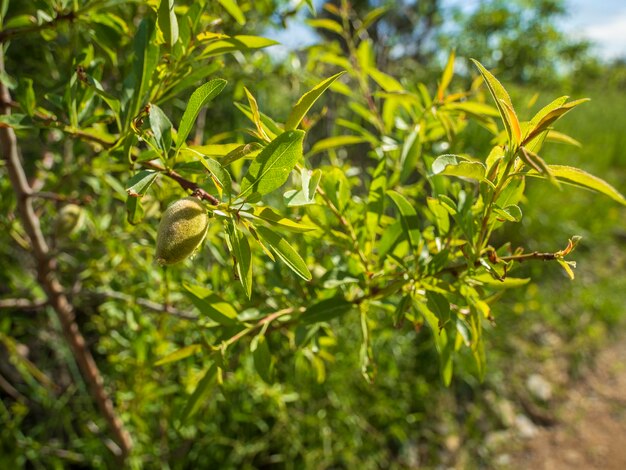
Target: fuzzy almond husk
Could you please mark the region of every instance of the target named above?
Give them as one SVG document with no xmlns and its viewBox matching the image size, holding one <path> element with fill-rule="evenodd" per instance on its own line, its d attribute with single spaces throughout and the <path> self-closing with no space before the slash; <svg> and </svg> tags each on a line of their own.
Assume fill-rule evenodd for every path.
<svg viewBox="0 0 626 470">
<path fill-rule="evenodd" d="M 205 238 L 209 224 L 209 218 L 206 209 L 199 199 L 191 196 L 171 203 L 163 214 L 158 229 L 156 244 L 156 261 L 163 265 L 177 263 L 187 258 L 198 248 Z"/>
</svg>

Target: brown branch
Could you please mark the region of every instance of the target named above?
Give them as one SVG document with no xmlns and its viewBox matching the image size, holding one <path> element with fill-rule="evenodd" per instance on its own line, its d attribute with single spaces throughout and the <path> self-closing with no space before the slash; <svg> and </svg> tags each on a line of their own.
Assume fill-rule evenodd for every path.
<svg viewBox="0 0 626 470">
<path fill-rule="evenodd" d="M 502 261 L 507 262 L 511 261 L 518 262 L 522 262 L 535 260 L 548 261 L 552 261 L 562 257 L 557 253 L 545 253 L 534 251 L 536 252 L 501 257 L 497 257 L 497 261 Z M 467 269 L 467 264 L 459 264 L 446 267 L 437 272 L 436 274 L 448 272 L 456 275 L 458 273 Z M 474 267 L 478 267 L 482 266 L 480 257 L 474 264 Z"/>
<path fill-rule="evenodd" d="M 13 299 L 0 299 L 0 309 L 8 309 L 31 310 L 37 310 L 42 308 L 48 304 L 47 300 L 42 300 L 34 301 L 29 299 L 19 298 Z"/>
<path fill-rule="evenodd" d="M 50 21 L 45 23 L 23 27 L 15 28 L 10 28 L 0 31 L 0 43 L 3 43 L 15 37 L 30 33 L 42 31 L 47 29 L 51 29 L 56 27 L 58 23 L 69 21 L 74 21 L 77 17 L 77 13 L 73 11 L 61 14 L 60 13 Z"/>
<path fill-rule="evenodd" d="M 55 260 L 50 255 L 50 250 L 41 230 L 39 219 L 35 213 L 32 202 L 32 189 L 29 184 L 20 158 L 16 135 L 12 127 L 1 127 L 0 132 L 0 142 L 8 174 L 16 196 L 18 213 L 22 224 L 30 240 L 32 248 L 31 253 L 36 264 L 37 280 L 45 292 L 50 305 L 56 312 L 64 334 L 83 377 L 87 383 L 91 394 L 120 448 L 120 456 L 123 461 L 130 453 L 132 446 L 132 440 L 117 413 L 111 399 L 104 386 L 104 382 L 97 365 L 75 320 L 74 308 L 69 302 L 58 279 Z M 11 98 L 9 92 L 5 85 L 0 82 L 0 96 L 3 103 L 11 103 Z M 10 107 L 4 104 L 0 106 L 0 114 L 10 115 Z M 0 73 L 4 71 L 4 55 L 0 47 Z"/>
<path fill-rule="evenodd" d="M 192 191 L 197 196 L 204 200 L 208 201 L 213 205 L 217 205 L 221 202 L 217 198 L 210 194 L 196 183 L 188 180 L 173 170 L 164 168 L 164 167 L 153 161 L 145 161 L 140 163 L 142 166 L 162 172 L 175 181 L 184 189 Z"/>
<path fill-rule="evenodd" d="M 228 347 L 247 335 L 282 316 L 288 315 L 297 312 L 301 312 L 306 311 L 304 307 L 297 308 L 286 308 L 272 313 L 266 316 L 261 319 L 255 324 L 244 329 L 240 331 L 222 343 L 224 347 Z"/>
<path fill-rule="evenodd" d="M 187 320 L 198 320 L 197 316 L 187 313 L 168 304 L 163 304 L 152 301 L 148 299 L 134 297 L 134 296 L 119 292 L 111 291 L 100 291 L 100 290 L 93 293 L 94 295 L 118 300 L 135 303 L 150 310 L 157 312 L 169 314 Z"/>
<path fill-rule="evenodd" d="M 498 259 L 504 261 L 511 261 L 522 262 L 532 260 L 538 260 L 549 261 L 557 259 L 557 253 L 543 253 L 535 251 L 535 252 L 524 254 L 507 256 L 503 257 L 499 257 Z"/>
</svg>

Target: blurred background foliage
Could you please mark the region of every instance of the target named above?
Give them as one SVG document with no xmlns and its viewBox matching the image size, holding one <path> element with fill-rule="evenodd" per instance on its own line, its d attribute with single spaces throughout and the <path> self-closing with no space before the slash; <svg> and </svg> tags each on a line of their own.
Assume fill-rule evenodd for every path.
<svg viewBox="0 0 626 470">
<path fill-rule="evenodd" d="M 528 250 L 559 250 L 570 235 L 582 235 L 576 280 L 570 283 L 556 264 L 523 264 L 520 276 L 531 275 L 535 282 L 504 297 L 495 308 L 496 326 L 487 328 L 488 370 L 483 384 L 461 366 L 449 389 L 441 384 L 437 357 L 428 332 L 384 328 L 385 318 L 374 319 L 373 352 L 378 369 L 375 384 L 364 382 L 359 366 L 360 331 L 356 312 L 334 323 L 319 339 L 333 355 L 322 359 L 301 350 L 294 357 L 280 342 L 283 337 L 269 336 L 274 379 L 266 382 L 257 373 L 250 353 L 231 358 L 240 365 L 231 368 L 221 385 L 208 390 L 194 415 L 179 427 L 181 411 L 206 367 L 199 357 L 155 367 L 155 361 L 178 347 L 199 342 L 206 327 L 187 300 L 173 293 L 169 299 L 180 316 L 153 311 L 144 306 L 168 296 L 169 282 L 211 282 L 215 289 L 233 283 L 230 273 L 212 267 L 212 259 L 225 256 L 218 249 L 205 249 L 192 262 L 207 269 L 192 272 L 144 269 L 153 249 L 157 213 L 168 204 L 156 196 L 145 204 L 146 223 L 132 228 L 126 224 L 125 193 L 110 175 L 111 165 L 77 146 L 61 149 L 59 135 L 41 132 L 38 139 L 21 140 L 27 167 L 29 174 L 47 173 L 47 189 L 71 188 L 73 198 L 91 193 L 84 228 L 56 245 L 63 284 L 71 287 L 79 321 L 137 446 L 129 465 L 138 468 L 396 468 L 495 465 L 498 454 L 517 447 L 528 428 L 553 420 L 552 407 L 567 390 L 567 384 L 623 326 L 626 277 L 626 211 L 601 196 L 570 187 L 557 192 L 542 182 L 530 182 L 522 221 L 501 236 Z M 626 170 L 624 122 L 626 69 L 623 61 L 608 63 L 592 56 L 587 43 L 571 39 L 556 26 L 567 5 L 560 0 L 483 1 L 472 13 L 444 10 L 441 0 L 390 2 L 352 1 L 357 18 L 381 14 L 367 29 L 375 49 L 378 67 L 406 84 L 424 81 L 433 93 L 449 50 L 456 47 L 458 72 L 452 87 L 464 90 L 473 77 L 466 62 L 471 56 L 481 61 L 512 89 L 513 102 L 528 105 L 518 112 L 527 118 L 541 105 L 564 93 L 593 98 L 584 108 L 565 118 L 559 130 L 580 140 L 582 147 L 551 145 L 549 162 L 574 165 L 602 176 L 623 193 Z M 50 309 L 0 309 L 0 467 L 59 468 L 112 467 L 103 423 L 88 395 Z M 90 30 L 70 21 L 12 42 L 6 53 L 6 69 L 19 84 L 32 78 L 35 96 L 44 97 L 73 73 L 78 53 L 93 53 L 108 90 L 121 89 L 121 78 L 105 71 L 123 68 L 137 20 L 149 6 L 118 1 Z M 231 88 L 212 105 L 197 139 L 218 142 L 223 132 L 244 128 L 245 118 L 231 103 L 243 99 L 243 85 L 253 90 L 262 110 L 285 117 L 292 103 L 323 75 L 314 47 L 274 55 L 271 49 L 223 56 L 212 74 L 228 80 Z M 19 244 L 24 235 L 9 209 L 16 201 L 4 173 L 0 182 L 0 298 L 43 299 L 43 293 L 29 274 L 30 261 Z M 312 17 L 304 2 L 238 1 L 246 23 L 227 13 L 220 2 L 207 2 L 202 21 L 227 34 L 257 34 L 289 24 L 328 18 L 326 9 Z M 337 133 L 333 120 L 343 116 L 341 95 L 333 93 L 315 113 L 310 133 L 318 138 Z M 7 20 L 37 13 L 43 17 L 72 6 L 72 1 L 8 1 Z M 490 146 L 491 135 L 473 123 L 454 145 L 481 156 Z M 334 32 L 318 27 L 320 44 L 327 49 L 348 47 Z M 357 166 L 365 149 L 356 145 L 338 151 L 334 157 Z M 177 97 L 165 106 L 170 116 L 181 116 L 184 101 Z M 539 376 L 553 393 L 547 397 L 528 381 L 531 376 Z M 41 213 L 42 225 L 54 227 L 55 203 Z M 279 292 L 283 277 L 278 268 L 265 282 Z M 94 44 L 78 52 L 76 44 Z"/>
</svg>

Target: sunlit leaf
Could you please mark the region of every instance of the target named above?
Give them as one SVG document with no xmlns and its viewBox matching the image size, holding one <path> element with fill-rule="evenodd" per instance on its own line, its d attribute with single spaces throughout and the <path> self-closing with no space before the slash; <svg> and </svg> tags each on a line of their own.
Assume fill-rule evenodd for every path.
<svg viewBox="0 0 626 470">
<path fill-rule="evenodd" d="M 504 125 L 510 141 L 519 145 L 519 139 L 516 140 L 517 131 L 513 131 L 515 127 L 518 131 L 520 127 L 519 122 L 509 95 L 499 81 L 478 61 L 470 59 L 478 69 L 482 76 L 489 90 L 500 113 Z"/>
<path fill-rule="evenodd" d="M 252 280 L 252 268 L 250 247 L 247 238 L 244 233 L 239 231 L 232 220 L 227 223 L 227 238 L 229 249 L 235 261 L 235 266 L 238 278 L 243 287 L 247 297 L 251 298 Z"/>
<path fill-rule="evenodd" d="M 240 196 L 255 193 L 262 195 L 267 194 L 283 185 L 296 164 L 302 157 L 302 144 L 305 135 L 305 131 L 295 130 L 285 132 L 276 138 L 263 149 L 251 164 L 242 182 Z"/>
<path fill-rule="evenodd" d="M 559 180 L 568 183 L 602 193 L 621 204 L 626 205 L 626 198 L 620 192 L 607 182 L 578 168 L 560 165 L 548 165 L 551 174 Z M 532 171 L 527 174 L 533 176 L 538 176 L 536 171 Z"/>
<path fill-rule="evenodd" d="M 165 364 L 182 360 L 195 354 L 202 350 L 202 346 L 198 344 L 187 346 L 177 350 L 163 357 L 154 363 L 154 366 L 160 366 Z"/>
<path fill-rule="evenodd" d="M 158 172 L 150 170 L 141 170 L 136 174 L 128 181 L 126 191 L 130 197 L 137 198 L 142 197 L 157 178 L 159 174 Z"/>
<path fill-rule="evenodd" d="M 332 298 L 323 300 L 307 308 L 307 309 L 302 315 L 302 322 L 308 324 L 320 322 L 325 322 L 344 315 L 352 309 L 353 304 L 342 297 L 334 297 Z"/>
<path fill-rule="evenodd" d="M 236 311 L 232 305 L 222 299 L 211 290 L 202 286 L 183 283 L 186 292 L 185 293 L 189 299 L 199 311 L 201 315 L 205 316 L 222 325 L 234 325 L 238 323 Z"/>
<path fill-rule="evenodd" d="M 261 237 L 271 248 L 280 259 L 293 271 L 305 280 L 311 280 L 311 275 L 306 264 L 295 249 L 280 235 L 265 227 L 257 225 L 256 230 Z"/>
<path fill-rule="evenodd" d="M 341 72 L 324 80 L 310 90 L 301 97 L 294 106 L 290 113 L 285 125 L 285 130 L 289 130 L 296 129 L 306 114 L 313 105 L 332 83 L 344 74 L 346 72 Z"/>
<path fill-rule="evenodd" d="M 174 11 L 174 0 L 160 0 L 159 7 L 157 13 L 157 25 L 163 37 L 164 42 L 171 47 L 178 41 L 179 32 L 177 18 Z"/>
<path fill-rule="evenodd" d="M 191 96 L 179 125 L 176 148 L 179 149 L 185 142 L 189 134 L 202 107 L 220 93 L 226 85 L 226 81 L 222 79 L 213 79 L 195 90 Z"/>
<path fill-rule="evenodd" d="M 246 21 L 245 15 L 239 6 L 236 0 L 217 0 L 222 6 L 236 21 L 240 25 L 245 25 Z"/>
<path fill-rule="evenodd" d="M 297 222 L 286 217 L 276 212 L 268 207 L 253 206 L 251 209 L 251 213 L 256 217 L 267 222 L 272 225 L 292 232 L 301 233 L 317 230 L 317 226 Z"/>
<path fill-rule="evenodd" d="M 388 190 L 387 194 L 393 201 L 399 211 L 403 229 L 412 247 L 415 249 L 419 246 L 421 239 L 421 234 L 419 228 L 419 221 L 417 213 L 413 205 L 401 194 L 393 190 Z"/>
<path fill-rule="evenodd" d="M 445 175 L 461 177 L 473 179 L 480 181 L 485 180 L 486 166 L 481 162 L 470 161 L 459 156 L 455 155 L 441 155 L 432 163 L 432 173 L 435 175 Z"/>
<path fill-rule="evenodd" d="M 180 419 L 181 424 L 185 423 L 190 418 L 195 414 L 208 395 L 212 391 L 212 386 L 216 383 L 215 379 L 217 374 L 217 366 L 214 362 L 206 371 L 194 390 L 194 391 L 188 400 L 181 414 Z"/>
</svg>

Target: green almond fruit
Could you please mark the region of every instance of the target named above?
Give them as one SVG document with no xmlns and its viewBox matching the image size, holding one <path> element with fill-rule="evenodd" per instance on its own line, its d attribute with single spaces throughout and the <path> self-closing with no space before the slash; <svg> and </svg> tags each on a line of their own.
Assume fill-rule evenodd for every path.
<svg viewBox="0 0 626 470">
<path fill-rule="evenodd" d="M 209 224 L 209 217 L 206 209 L 199 199 L 191 196 L 171 203 L 163 214 L 158 229 L 156 244 L 156 261 L 162 265 L 173 264 L 188 258 L 202 243 L 206 235 Z"/>
</svg>

